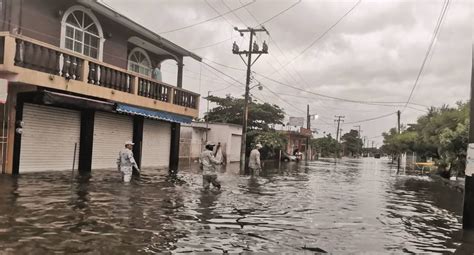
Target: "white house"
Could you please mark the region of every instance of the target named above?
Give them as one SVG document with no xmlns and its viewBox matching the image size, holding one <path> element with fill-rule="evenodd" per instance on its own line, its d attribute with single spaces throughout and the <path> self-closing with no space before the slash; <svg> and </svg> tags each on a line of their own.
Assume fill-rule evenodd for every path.
<svg viewBox="0 0 474 255">
<path fill-rule="evenodd" d="M 194 160 L 198 158 L 206 143 L 206 141 L 211 141 L 215 143 L 220 143 L 226 163 L 239 162 L 240 158 L 241 141 L 242 133 L 242 128 L 240 125 L 225 123 L 213 123 L 193 122 L 190 124 L 185 124 L 181 125 L 180 140 L 180 160 Z"/>
</svg>

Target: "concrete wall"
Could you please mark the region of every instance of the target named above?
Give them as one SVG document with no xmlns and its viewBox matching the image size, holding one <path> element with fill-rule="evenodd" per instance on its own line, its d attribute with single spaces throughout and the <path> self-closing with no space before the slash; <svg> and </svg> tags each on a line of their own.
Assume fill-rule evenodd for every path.
<svg viewBox="0 0 474 255">
<path fill-rule="evenodd" d="M 240 153 L 241 144 L 232 144 L 232 134 L 242 135 L 242 129 L 240 126 L 229 124 L 211 123 L 213 124 L 209 124 L 210 131 L 208 140 L 216 143 L 220 142 L 222 147 L 225 158 L 227 163 L 231 163 L 230 159 L 230 155 L 236 151 Z"/>
<path fill-rule="evenodd" d="M 232 144 L 232 135 L 242 135 L 242 128 L 238 125 L 219 123 L 211 123 L 207 126 L 209 127 L 208 136 L 208 141 L 212 141 L 216 144 L 220 142 L 223 153 L 227 163 L 232 163 L 230 155 L 234 153 L 240 153 L 240 142 L 236 144 Z M 194 159 L 198 158 L 205 145 L 205 140 L 206 133 L 205 129 L 206 125 L 205 123 L 192 123 L 192 125 L 183 125 L 181 128 L 180 158 L 190 157 Z"/>
<path fill-rule="evenodd" d="M 198 158 L 205 144 L 205 130 L 201 129 L 195 128 L 189 125 L 182 125 L 180 133 L 180 158 L 190 158 L 193 160 Z"/>
</svg>

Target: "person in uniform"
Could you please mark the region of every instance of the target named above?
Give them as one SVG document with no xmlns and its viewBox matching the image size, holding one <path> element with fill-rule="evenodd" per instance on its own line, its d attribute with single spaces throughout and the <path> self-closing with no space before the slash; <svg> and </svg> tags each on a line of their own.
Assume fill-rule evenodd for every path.
<svg viewBox="0 0 474 255">
<path fill-rule="evenodd" d="M 127 183 L 131 181 L 131 179 L 133 171 L 133 166 L 139 173 L 140 171 L 136 162 L 134 158 L 132 150 L 133 148 L 134 143 L 130 141 L 126 141 L 128 142 L 125 142 L 125 148 L 124 148 L 119 152 L 119 156 L 117 160 L 117 163 L 118 171 L 122 173 L 122 178 L 125 183 Z"/>
<path fill-rule="evenodd" d="M 203 171 L 203 186 L 205 190 L 209 190 L 211 184 L 218 189 L 222 188 L 220 183 L 217 179 L 217 167 L 215 166 L 222 164 L 222 162 L 216 159 L 213 152 L 214 147 L 214 143 L 210 142 L 208 142 L 205 147 L 205 150 L 201 153 L 200 158 L 200 166 Z"/>
<path fill-rule="evenodd" d="M 254 175 L 258 176 L 260 174 L 261 168 L 260 154 L 259 150 L 263 147 L 259 142 L 258 144 L 256 144 L 254 149 L 251 152 L 249 158 L 249 167 L 251 171 L 251 174 Z"/>
</svg>

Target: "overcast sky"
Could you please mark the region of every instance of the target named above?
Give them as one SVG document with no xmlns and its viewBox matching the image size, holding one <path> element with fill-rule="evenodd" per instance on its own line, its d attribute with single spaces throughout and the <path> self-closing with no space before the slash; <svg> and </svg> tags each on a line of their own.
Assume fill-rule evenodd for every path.
<svg viewBox="0 0 474 255">
<path fill-rule="evenodd" d="M 267 87 L 260 91 L 255 89 L 250 92 L 257 98 L 283 107 L 288 116 L 305 116 L 306 104 L 310 105 L 311 113 L 321 116 L 311 124 L 324 132 L 335 134 L 334 115 L 344 115 L 347 123 L 394 113 L 390 116 L 361 124 L 364 136 L 371 138 L 380 146 L 382 142 L 381 133 L 396 126 L 396 110 L 403 110 L 402 123 L 413 123 L 423 112 L 426 106 L 454 105 L 456 101 L 469 99 L 472 55 L 472 33 L 471 4 L 469 0 L 450 0 L 438 37 L 413 96 L 412 102 L 417 104 L 404 109 L 403 104 L 396 106 L 386 106 L 395 102 L 406 102 L 421 66 L 443 6 L 444 0 L 363 1 L 333 1 L 303 0 L 287 11 L 265 24 L 272 38 L 262 32 L 257 38 L 260 45 L 265 39 L 269 46 L 269 55 L 264 55 L 254 64 L 255 78 Z M 248 35 L 242 38 L 231 27 L 257 26 L 297 2 L 297 0 L 151 0 L 102 0 L 114 9 L 172 41 L 204 58 L 205 62 L 245 84 L 245 71 L 232 69 L 215 64 L 211 61 L 244 70 L 245 66 L 239 56 L 232 54 L 232 42 L 236 41 L 243 49 L 248 47 Z M 219 96 L 230 94 L 236 97 L 243 96 L 244 86 L 190 58 L 185 60 L 184 88 L 206 95 L 208 91 Z M 317 96 L 300 90 L 305 90 L 330 96 L 360 101 L 379 102 L 390 102 L 383 106 L 340 101 Z M 170 61 L 163 65 L 163 75 L 166 82 L 175 84 L 176 66 Z M 320 40 L 310 47 L 312 43 L 355 5 L 357 6 L 346 17 Z M 202 24 L 173 32 L 168 31 L 201 22 L 227 12 L 225 16 Z M 259 74 L 302 89 L 291 88 L 266 79 Z M 344 124 L 343 134 L 358 124 Z M 202 98 L 200 110 L 202 116 L 206 109 L 206 103 Z M 223 42 L 210 47 L 200 48 L 218 42 Z M 245 8 L 229 12 L 246 4 Z M 276 92 L 281 98 L 270 92 Z"/>
</svg>

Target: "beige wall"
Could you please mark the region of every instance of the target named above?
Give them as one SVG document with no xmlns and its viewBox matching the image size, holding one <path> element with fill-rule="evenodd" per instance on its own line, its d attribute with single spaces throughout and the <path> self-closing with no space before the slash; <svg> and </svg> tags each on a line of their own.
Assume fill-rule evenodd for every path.
<svg viewBox="0 0 474 255">
<path fill-rule="evenodd" d="M 232 144 L 232 135 L 242 135 L 242 128 L 238 125 L 219 123 L 209 123 L 208 140 L 213 142 L 216 144 L 220 142 L 222 147 L 222 149 L 228 163 L 230 163 L 230 159 L 231 159 L 230 155 L 232 154 L 239 153 L 241 148 L 240 143 L 236 144 Z M 204 127 L 207 125 L 204 123 L 194 123 L 192 124 L 200 127 Z M 205 132 L 202 133 L 205 139 Z"/>
</svg>

